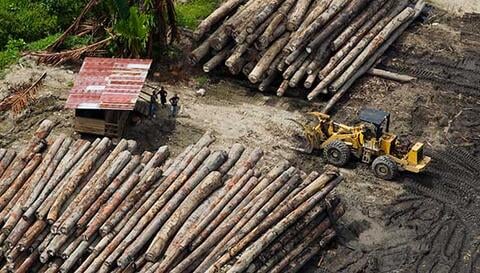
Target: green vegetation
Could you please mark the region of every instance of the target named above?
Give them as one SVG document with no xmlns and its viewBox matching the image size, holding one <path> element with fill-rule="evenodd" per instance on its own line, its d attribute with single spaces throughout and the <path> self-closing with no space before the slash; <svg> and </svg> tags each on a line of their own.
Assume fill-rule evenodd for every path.
<svg viewBox="0 0 480 273">
<path fill-rule="evenodd" d="M 177 18 L 178 24 L 185 27 L 190 29 L 194 29 L 199 23 L 202 19 L 206 18 L 209 14 L 213 12 L 218 5 L 220 1 L 218 0 L 192 0 L 187 3 L 176 3 Z"/>
<path fill-rule="evenodd" d="M 0 0 L 0 50 L 5 48 L 9 40 L 16 39 L 14 40 L 22 39 L 26 42 L 32 42 L 61 31 L 63 29 L 70 24 L 73 19 L 80 11 L 86 1 L 87 0 Z"/>
<path fill-rule="evenodd" d="M 44 49 L 59 37 L 59 32 L 69 25 L 78 14 L 85 4 L 87 0 L 0 0 L 0 70 L 17 61 L 21 56 L 21 51 L 38 51 Z M 81 42 L 79 41 L 72 41 L 69 45 Z"/>
<path fill-rule="evenodd" d="M 58 38 L 60 34 L 54 34 L 47 37 L 34 42 L 29 43 L 25 43 L 24 39 L 15 39 L 9 40 L 3 51 L 0 51 L 0 70 L 2 70 L 8 66 L 16 62 L 21 56 L 21 51 L 40 51 L 46 48 L 54 41 Z"/>
</svg>

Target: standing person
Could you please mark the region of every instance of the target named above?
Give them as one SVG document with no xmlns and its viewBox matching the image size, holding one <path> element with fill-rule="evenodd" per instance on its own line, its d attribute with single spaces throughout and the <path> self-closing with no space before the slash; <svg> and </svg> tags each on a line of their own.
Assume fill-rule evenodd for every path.
<svg viewBox="0 0 480 273">
<path fill-rule="evenodd" d="M 164 88 L 163 85 L 160 89 L 159 93 L 158 93 L 160 96 L 160 101 L 163 107 L 165 107 L 165 106 L 167 102 L 167 97 L 168 93 L 167 92 Z"/>
<path fill-rule="evenodd" d="M 176 94 L 170 99 L 171 107 L 171 117 L 176 117 L 178 113 L 179 107 L 178 105 L 179 103 L 180 98 L 179 98 L 178 94 Z"/>
<path fill-rule="evenodd" d="M 157 97 L 158 95 L 156 91 L 153 91 L 153 92 L 150 97 L 150 109 L 149 114 L 150 118 L 156 118 L 157 104 Z"/>
</svg>

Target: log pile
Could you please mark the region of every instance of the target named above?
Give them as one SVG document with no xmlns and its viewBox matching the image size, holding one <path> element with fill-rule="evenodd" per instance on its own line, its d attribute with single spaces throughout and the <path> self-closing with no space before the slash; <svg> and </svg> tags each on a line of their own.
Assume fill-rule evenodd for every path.
<svg viewBox="0 0 480 273">
<path fill-rule="evenodd" d="M 280 85 L 277 91 L 277 96 L 283 96 L 288 89 L 303 85 L 306 89 L 310 89 L 307 97 L 310 101 L 320 95 L 334 95 L 323 111 L 327 113 L 338 100 L 360 76 L 368 72 L 386 50 L 420 14 L 425 5 L 424 0 L 419 0 L 414 7 L 406 0 L 268 0 L 227 0 L 215 11 L 200 24 L 194 33 L 194 37 L 203 43 L 191 53 L 191 63 L 198 63 L 209 57 L 205 62 L 203 68 L 205 72 L 209 72 L 223 63 L 233 75 L 244 73 L 253 84 L 258 84 L 258 89 L 262 92 L 279 81 Z"/>
<path fill-rule="evenodd" d="M 115 147 L 109 138 L 98 139 L 93 142 L 72 139 L 64 135 L 48 137 L 54 124 L 47 120 L 42 123 L 28 144 L 18 153 L 12 150 L 0 149 L 0 187 L 1 253 L 0 272 L 231 272 L 297 272 L 313 256 L 322 251 L 335 235 L 335 223 L 345 212 L 338 198 L 330 192 L 343 180 L 335 169 L 328 169 L 323 173 L 313 172 L 307 175 L 283 160 L 264 173 L 260 172 L 258 164 L 264 153 L 258 148 L 249 152 L 240 144 L 235 144 L 227 151 L 210 149 L 215 138 L 208 132 L 196 143 L 188 147 L 178 156 L 169 158 L 168 146 L 161 147 L 155 152 L 136 153 L 136 141 L 121 140 Z"/>
</svg>

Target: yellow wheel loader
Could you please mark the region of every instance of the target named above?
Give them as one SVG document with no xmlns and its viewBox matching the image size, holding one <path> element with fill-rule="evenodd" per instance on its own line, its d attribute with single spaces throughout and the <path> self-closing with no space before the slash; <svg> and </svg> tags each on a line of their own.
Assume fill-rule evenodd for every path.
<svg viewBox="0 0 480 273">
<path fill-rule="evenodd" d="M 310 153 L 314 150 L 323 150 L 323 154 L 326 161 L 331 164 L 340 167 L 346 165 L 353 156 L 368 164 L 372 164 L 372 170 L 377 177 L 387 180 L 394 179 L 400 170 L 415 173 L 421 173 L 427 166 L 432 159 L 423 154 L 424 150 L 424 143 L 418 143 L 413 144 L 405 137 L 400 137 L 389 132 L 390 118 L 390 114 L 381 110 L 369 109 L 364 109 L 359 115 L 361 124 L 357 126 L 349 126 L 332 121 L 329 115 L 317 112 L 312 112 L 307 114 L 316 118 L 316 124 L 312 125 L 299 123 L 303 128 L 307 147 L 299 150 Z"/>
</svg>

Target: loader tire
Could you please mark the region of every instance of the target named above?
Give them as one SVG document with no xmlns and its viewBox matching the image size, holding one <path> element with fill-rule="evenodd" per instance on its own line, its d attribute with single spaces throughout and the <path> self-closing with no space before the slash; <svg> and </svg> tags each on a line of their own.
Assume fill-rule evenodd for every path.
<svg viewBox="0 0 480 273">
<path fill-rule="evenodd" d="M 397 176 L 398 172 L 398 167 L 395 162 L 388 157 L 386 156 L 380 156 L 374 160 L 372 166 L 372 170 L 376 176 L 382 179 L 387 180 L 391 180 L 395 178 Z"/>
<path fill-rule="evenodd" d="M 335 166 L 340 167 L 344 166 L 349 162 L 351 153 L 349 147 L 344 142 L 338 141 L 333 141 L 325 147 L 323 152 L 325 160 L 330 164 L 334 165 Z"/>
</svg>

